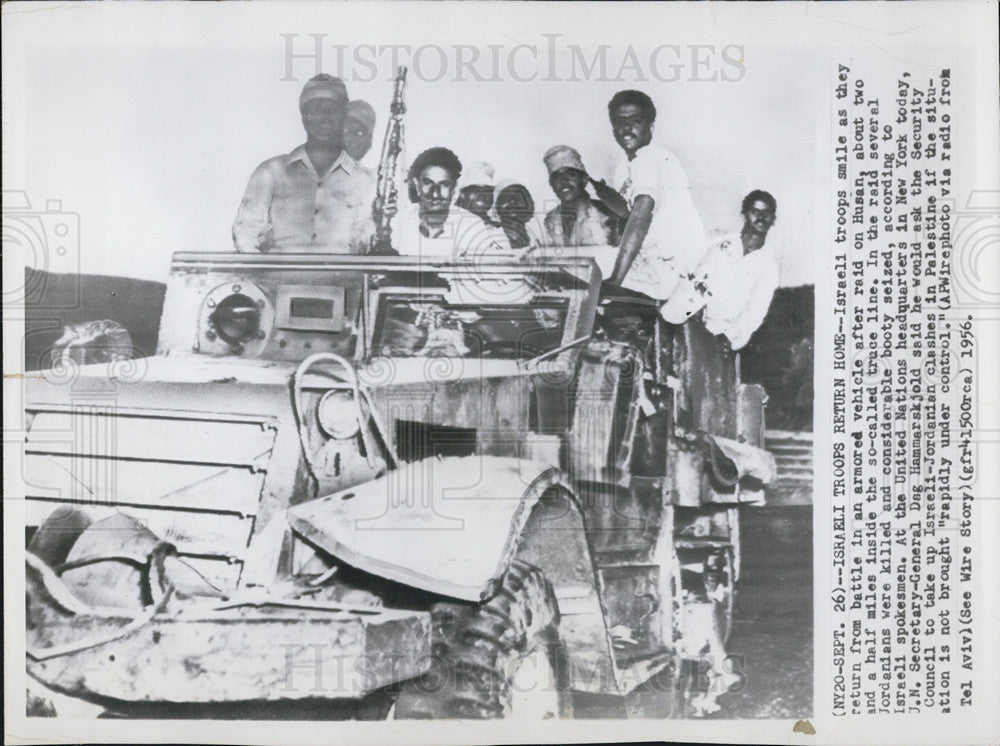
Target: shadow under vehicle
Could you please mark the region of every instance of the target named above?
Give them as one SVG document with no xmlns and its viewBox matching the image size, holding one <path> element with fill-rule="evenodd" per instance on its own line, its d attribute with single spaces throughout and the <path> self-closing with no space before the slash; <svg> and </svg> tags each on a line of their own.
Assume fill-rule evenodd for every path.
<svg viewBox="0 0 1000 746">
<path fill-rule="evenodd" d="M 701 663 L 709 685 L 686 692 L 687 713 L 709 711 L 724 687 L 723 663 L 739 566 L 738 516 L 741 504 L 760 503 L 775 464 L 763 447 L 763 389 L 740 383 L 734 355 L 695 318 L 682 325 L 666 324 L 642 298 L 601 298 L 598 269 L 591 258 L 548 259 L 529 264 L 502 257 L 476 259 L 188 253 L 174 255 L 155 357 L 74 368 L 72 361 L 26 382 L 27 666 L 30 676 L 52 691 L 134 717 L 168 708 L 286 707 L 305 701 L 366 717 L 420 718 L 567 717 L 574 692 L 623 695 L 664 670 L 678 678 L 684 661 Z"/>
</svg>

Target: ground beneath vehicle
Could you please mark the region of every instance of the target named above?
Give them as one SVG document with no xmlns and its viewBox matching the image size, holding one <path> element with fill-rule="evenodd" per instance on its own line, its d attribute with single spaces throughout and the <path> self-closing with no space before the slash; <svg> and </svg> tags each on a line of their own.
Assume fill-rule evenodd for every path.
<svg viewBox="0 0 1000 746">
<path fill-rule="evenodd" d="M 762 500 L 762 486 L 773 477 L 774 462 L 763 448 L 763 391 L 740 383 L 733 355 L 695 319 L 677 327 L 664 323 L 641 298 L 599 298 L 598 273 L 590 259 L 550 259 L 529 265 L 501 257 L 476 260 L 298 255 L 180 254 L 174 258 L 155 358 L 54 370 L 26 384 L 25 482 L 28 508 L 28 672 L 47 688 L 119 711 L 253 702 L 352 701 L 372 717 L 568 716 L 569 691 L 622 694 L 686 660 L 701 664 L 705 681 L 688 696 L 692 710 L 708 711 L 724 688 L 724 659 L 739 561 L 738 508 Z"/>
</svg>

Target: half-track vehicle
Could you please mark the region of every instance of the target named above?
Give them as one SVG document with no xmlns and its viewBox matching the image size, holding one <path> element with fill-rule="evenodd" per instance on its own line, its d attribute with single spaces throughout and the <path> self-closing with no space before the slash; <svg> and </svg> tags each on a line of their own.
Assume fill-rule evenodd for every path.
<svg viewBox="0 0 1000 746">
<path fill-rule="evenodd" d="M 24 476 L 27 508 L 27 669 L 46 689 L 121 713 L 171 712 L 193 707 L 291 707 L 304 702 L 365 717 L 463 718 L 568 716 L 575 692 L 625 695 L 654 676 L 677 680 L 692 661 L 714 687 L 688 686 L 688 704 L 707 710 L 718 693 L 739 568 L 739 509 L 761 501 L 775 464 L 763 447 L 763 389 L 740 383 L 735 355 L 698 320 L 667 324 L 643 297 L 602 296 L 598 265 L 586 256 L 456 258 L 180 253 L 172 261 L 155 357 L 74 367 L 71 359 L 25 382 Z"/>
</svg>

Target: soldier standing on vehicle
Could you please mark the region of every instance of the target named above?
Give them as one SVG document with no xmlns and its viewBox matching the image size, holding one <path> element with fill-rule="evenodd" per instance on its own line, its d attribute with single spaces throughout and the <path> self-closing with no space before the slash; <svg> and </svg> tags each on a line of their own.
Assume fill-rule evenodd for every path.
<svg viewBox="0 0 1000 746">
<path fill-rule="evenodd" d="M 372 106 L 363 100 L 351 100 L 347 106 L 343 134 L 344 150 L 356 161 L 360 162 L 370 150 L 373 142 L 373 133 L 376 121 L 376 114 Z"/>
<path fill-rule="evenodd" d="M 251 175 L 232 230 L 235 250 L 245 252 L 366 253 L 374 228 L 372 213 L 375 183 L 372 173 L 343 150 L 343 133 L 348 97 L 343 80 L 322 73 L 309 80 L 302 89 L 299 104 L 307 141 L 286 155 L 280 155 L 263 162 Z"/>
<path fill-rule="evenodd" d="M 674 155 L 664 148 L 651 142 L 657 109 L 648 95 L 639 91 L 627 90 L 616 93 L 609 103 L 608 110 L 615 139 L 623 151 L 624 156 L 616 169 L 614 180 L 621 198 L 615 199 L 612 190 L 597 181 L 598 196 L 613 203 L 608 206 L 627 218 L 614 271 L 609 279 L 611 284 L 642 293 L 657 300 L 667 300 L 682 279 L 687 277 L 701 262 L 706 250 L 705 235 L 701 219 L 692 201 L 686 173 Z"/>
<path fill-rule="evenodd" d="M 495 188 L 495 168 L 489 163 L 482 161 L 473 161 L 465 172 L 465 176 L 457 198 L 454 204 L 478 216 L 484 223 L 495 227 L 499 227 L 498 223 L 490 218 L 490 212 L 495 202 L 496 193 Z"/>
<path fill-rule="evenodd" d="M 730 341 L 733 351 L 742 348 L 764 320 L 778 284 L 780 270 L 779 259 L 775 250 L 765 245 L 767 235 L 776 218 L 776 201 L 770 193 L 762 190 L 753 190 L 742 200 L 741 211 L 744 222 L 741 233 L 725 235 L 713 243 L 703 264 L 704 282 L 708 292 L 704 316 L 706 328 L 712 333 L 725 335 Z"/>
<path fill-rule="evenodd" d="M 593 245 L 616 245 L 618 240 L 616 226 L 618 218 L 603 202 L 591 199 L 586 190 L 589 178 L 579 153 L 576 149 L 565 145 L 555 145 L 546 152 L 543 159 L 549 174 L 549 182 L 560 204 L 547 214 L 544 221 L 546 245 L 557 247 L 573 247 Z"/>
<path fill-rule="evenodd" d="M 462 163 L 452 151 L 443 147 L 435 147 L 424 151 L 414 160 L 408 173 L 408 187 L 411 204 L 400 212 L 394 232 L 394 247 L 402 255 L 446 256 L 473 255 L 512 251 L 507 237 L 499 228 L 484 223 L 480 217 L 451 202 L 462 171 Z"/>
<path fill-rule="evenodd" d="M 507 179 L 500 182 L 496 188 L 495 210 L 498 222 L 514 250 L 531 249 L 541 246 L 543 242 L 541 234 L 542 230 L 535 216 L 535 205 L 531 194 L 525 185 L 514 179 Z"/>
</svg>

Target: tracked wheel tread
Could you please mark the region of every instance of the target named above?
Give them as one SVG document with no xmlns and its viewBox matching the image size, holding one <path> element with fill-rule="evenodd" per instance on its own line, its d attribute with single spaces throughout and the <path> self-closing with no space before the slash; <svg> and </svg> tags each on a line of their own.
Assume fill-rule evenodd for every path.
<svg viewBox="0 0 1000 746">
<path fill-rule="evenodd" d="M 517 659 L 538 649 L 553 644 L 559 619 L 553 590 L 540 569 L 515 559 L 494 597 L 480 605 L 438 604 L 431 609 L 434 634 L 432 671 L 415 681 L 404 684 L 396 706 L 396 718 L 456 718 L 491 719 L 505 716 L 510 708 L 511 692 L 510 670 Z M 557 652 L 554 646 L 546 652 Z"/>
</svg>

